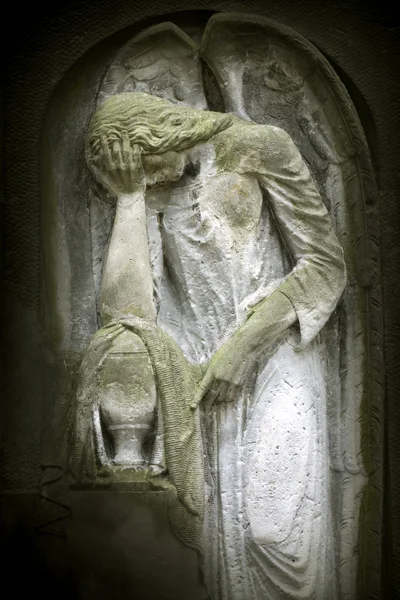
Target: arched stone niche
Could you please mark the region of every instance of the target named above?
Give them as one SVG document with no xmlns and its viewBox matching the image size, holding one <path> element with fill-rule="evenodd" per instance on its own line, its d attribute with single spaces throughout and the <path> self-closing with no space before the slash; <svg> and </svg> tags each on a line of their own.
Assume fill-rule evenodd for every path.
<svg viewBox="0 0 400 600">
<path fill-rule="evenodd" d="M 347 285 L 334 312 L 318 335 L 318 352 L 324 372 L 323 398 L 326 402 L 327 454 L 330 464 L 319 474 L 326 483 L 326 502 L 330 512 L 328 527 L 330 540 L 325 569 L 331 590 L 318 597 L 349 598 L 380 597 L 380 560 L 382 497 L 383 375 L 381 345 L 382 328 L 378 238 L 375 211 L 377 192 L 368 146 L 355 108 L 338 75 L 314 46 L 286 26 L 256 16 L 225 13 L 210 18 L 209 13 L 190 22 L 169 16 L 167 24 L 151 30 L 139 25 L 124 31 L 91 50 L 63 79 L 49 105 L 43 135 L 42 157 L 42 242 L 43 274 L 42 312 L 46 328 L 50 361 L 47 408 L 48 420 L 44 430 L 42 498 L 40 518 L 43 532 L 62 533 L 70 513 L 71 499 L 68 457 L 73 452 L 78 372 L 86 347 L 100 326 L 98 300 L 103 260 L 115 213 L 94 184 L 85 162 L 84 147 L 89 121 L 97 106 L 115 93 L 143 91 L 189 106 L 234 114 L 256 123 L 279 127 L 288 132 L 306 162 L 329 214 L 347 263 Z M 125 514 L 129 514 L 130 494 L 133 512 L 152 522 L 148 506 L 162 505 L 162 492 L 150 493 L 143 485 L 133 484 L 125 488 Z M 196 553 L 181 546 L 170 550 L 190 571 L 189 583 L 196 578 Z M 103 491 L 101 514 L 115 514 L 114 495 L 118 490 Z M 214 581 L 209 585 L 213 599 L 228 597 Z M 267 589 L 273 598 L 283 598 L 277 582 Z M 74 491 L 75 498 L 91 494 L 87 491 Z M 297 582 L 298 592 L 304 594 L 305 582 Z M 180 68 L 176 74 L 169 67 L 178 61 Z M 265 591 L 253 592 L 254 598 L 264 597 Z M 178 593 L 187 598 L 186 583 Z M 155 64 L 158 75 L 148 74 Z M 200 586 L 192 595 L 203 593 Z"/>
</svg>

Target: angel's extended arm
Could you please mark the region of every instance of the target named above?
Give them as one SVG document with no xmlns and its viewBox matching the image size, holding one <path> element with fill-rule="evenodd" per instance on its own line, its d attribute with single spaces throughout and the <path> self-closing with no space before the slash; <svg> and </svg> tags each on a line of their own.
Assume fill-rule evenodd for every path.
<svg viewBox="0 0 400 600">
<path fill-rule="evenodd" d="M 96 176 L 111 193 L 117 197 L 116 212 L 109 245 L 103 270 L 100 294 L 100 314 L 103 325 L 124 315 L 132 314 L 153 321 L 155 320 L 155 309 L 153 301 L 153 285 L 149 254 L 146 220 L 145 197 L 145 182 L 138 150 L 130 147 L 129 141 L 125 135 L 122 144 L 115 142 L 112 155 L 106 140 L 103 145 L 104 159 L 102 169 L 95 170 Z"/>
<path fill-rule="evenodd" d="M 342 249 L 335 234 L 330 218 L 308 169 L 298 150 L 288 134 L 279 128 L 261 126 L 252 128 L 253 161 L 258 167 L 252 174 L 257 177 L 262 187 L 267 193 L 269 202 L 283 236 L 295 262 L 294 268 L 280 285 L 257 309 L 248 322 L 247 328 L 252 331 L 254 343 L 263 339 L 262 324 L 271 328 L 276 313 L 275 327 L 283 326 L 293 319 L 287 302 L 283 301 L 282 294 L 291 304 L 299 321 L 301 338 L 297 348 L 302 349 L 313 339 L 324 325 L 335 308 L 346 284 L 346 271 Z M 259 336 L 253 336 L 258 321 Z M 248 169 L 253 166 L 248 162 Z"/>
<path fill-rule="evenodd" d="M 253 364 L 254 359 L 263 348 L 270 347 L 282 338 L 288 328 L 299 321 L 301 338 L 296 349 L 301 350 L 316 336 L 335 308 L 345 286 L 346 274 L 343 252 L 335 235 L 330 218 L 306 166 L 290 137 L 281 129 L 262 126 L 247 125 L 238 127 L 237 140 L 230 149 L 238 158 L 237 170 L 258 179 L 262 187 L 268 194 L 270 205 L 276 217 L 280 230 L 295 261 L 294 268 L 272 293 L 256 306 L 247 320 L 215 354 L 209 364 L 193 403 L 193 409 L 207 394 L 211 404 L 217 397 L 228 401 L 231 397 L 232 385 L 240 384 L 244 371 Z"/>
</svg>

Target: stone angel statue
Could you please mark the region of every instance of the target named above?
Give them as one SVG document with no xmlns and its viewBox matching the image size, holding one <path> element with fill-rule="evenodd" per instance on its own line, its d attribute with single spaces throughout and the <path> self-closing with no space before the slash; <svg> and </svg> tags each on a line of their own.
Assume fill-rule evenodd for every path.
<svg viewBox="0 0 400 600">
<path fill-rule="evenodd" d="M 100 86 L 97 105 L 85 131 L 85 158 L 93 179 L 90 210 L 93 271 L 99 326 L 82 358 L 77 391 L 73 471 L 82 484 L 120 483 L 164 489 L 169 499 L 171 527 L 182 542 L 198 550 L 211 600 L 353 599 L 355 575 L 352 539 L 365 480 L 356 428 L 358 406 L 348 390 L 359 389 L 362 355 L 351 339 L 364 344 L 359 317 L 352 312 L 360 297 L 357 277 L 367 281 L 371 272 L 358 274 L 350 239 L 346 196 L 363 187 L 358 166 L 363 139 L 342 127 L 343 118 L 326 91 L 329 78 L 315 68 L 316 57 L 289 32 L 262 19 L 228 14 L 211 17 L 200 47 L 178 26 L 166 22 L 139 34 L 118 51 Z M 339 301 L 350 317 L 340 325 Z M 345 355 L 349 356 L 345 375 L 339 370 Z"/>
<path fill-rule="evenodd" d="M 223 571 L 232 581 L 223 598 L 259 598 L 265 589 L 280 589 L 283 568 L 286 572 L 287 590 L 303 587 L 317 561 L 305 561 L 306 570 L 299 567 L 305 556 L 318 556 L 328 537 L 327 494 L 320 477 L 327 465 L 327 444 L 323 424 L 326 418 L 320 392 L 322 373 L 314 339 L 333 311 L 344 289 L 346 272 L 343 255 L 328 214 L 304 161 L 288 134 L 276 127 L 256 124 L 233 116 L 178 106 L 145 93 L 133 92 L 111 96 L 95 113 L 89 127 L 87 157 L 92 172 L 118 201 L 102 277 L 99 308 L 104 328 L 96 334 L 96 346 L 102 336 L 110 353 L 102 360 L 101 381 L 96 384 L 99 416 L 93 423 L 103 422 L 111 445 L 112 469 L 145 468 L 142 449 L 159 403 L 165 455 L 156 466 L 165 465 L 182 503 L 193 512 L 204 503 L 195 495 L 201 474 L 201 440 L 198 423 L 199 411 L 204 412 L 205 429 L 211 431 L 216 420 L 218 438 L 219 516 L 223 526 L 226 564 Z M 161 283 L 160 306 L 156 314 L 146 220 L 146 204 L 156 202 L 163 217 L 160 226 L 167 272 Z M 169 398 L 164 388 L 171 379 L 187 377 L 193 370 L 193 384 L 183 396 L 175 389 Z M 263 565 L 246 581 L 248 554 L 253 565 Z M 288 271 L 284 242 L 296 264 Z M 279 225 L 283 241 L 272 228 L 272 213 Z M 164 197 L 152 198 L 152 188 L 164 188 Z M 104 450 L 97 454 L 103 467 L 109 460 Z M 266 191 L 271 205 L 265 206 L 262 191 Z M 179 471 L 185 473 L 181 495 Z M 177 455 L 178 448 L 192 452 Z M 281 567 L 275 566 L 277 550 Z M 189 416 L 177 420 L 177 412 Z M 93 389 L 85 384 L 85 395 Z M 191 442 L 182 446 L 182 437 Z"/>
</svg>

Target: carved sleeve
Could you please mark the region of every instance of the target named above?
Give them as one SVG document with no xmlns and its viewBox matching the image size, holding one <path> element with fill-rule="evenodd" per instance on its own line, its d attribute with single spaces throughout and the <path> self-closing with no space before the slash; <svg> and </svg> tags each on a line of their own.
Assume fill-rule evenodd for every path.
<svg viewBox="0 0 400 600">
<path fill-rule="evenodd" d="M 277 289 L 288 297 L 295 308 L 300 326 L 301 339 L 296 349 L 301 350 L 316 336 L 333 312 L 346 284 L 346 269 L 342 250 L 335 233 L 330 218 L 308 169 L 298 150 L 289 135 L 284 131 L 274 127 L 268 127 L 267 140 L 264 133 L 264 156 L 259 176 L 263 188 L 267 191 L 272 211 L 275 215 L 278 225 L 295 262 L 294 268 Z"/>
</svg>

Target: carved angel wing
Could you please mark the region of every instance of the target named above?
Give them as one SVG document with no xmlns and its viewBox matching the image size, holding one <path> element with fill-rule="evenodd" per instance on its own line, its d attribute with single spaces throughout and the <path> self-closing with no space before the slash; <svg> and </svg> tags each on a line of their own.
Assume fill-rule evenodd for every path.
<svg viewBox="0 0 400 600">
<path fill-rule="evenodd" d="M 359 577 L 370 593 L 379 589 L 379 560 L 370 562 L 368 555 L 378 550 L 374 531 L 379 531 L 382 475 L 381 445 L 383 420 L 380 307 L 380 287 L 376 276 L 379 266 L 376 221 L 373 208 L 377 193 L 366 140 L 349 96 L 334 71 L 317 50 L 289 29 L 263 18 L 227 13 L 212 16 L 206 28 L 200 53 L 212 71 L 220 87 L 227 111 L 256 122 L 275 125 L 287 131 L 295 142 L 307 163 L 335 225 L 338 238 L 344 250 L 348 272 L 348 286 L 339 307 L 321 333 L 327 385 L 328 420 L 334 503 L 341 507 L 341 527 L 337 534 L 337 543 L 340 549 L 342 598 L 354 598 L 358 553 L 362 554 L 359 565 L 376 565 L 376 570 L 370 568 Z M 358 527 L 366 535 L 360 547 L 353 536 Z"/>
<path fill-rule="evenodd" d="M 198 58 L 199 50 L 195 42 L 178 27 L 172 23 L 166 22 L 143 31 L 126 44 L 117 54 L 104 79 L 99 94 L 99 104 L 108 97 L 118 93 L 133 91 L 148 93 L 189 106 L 201 109 L 207 109 L 207 102 L 204 94 L 200 62 Z"/>
</svg>

